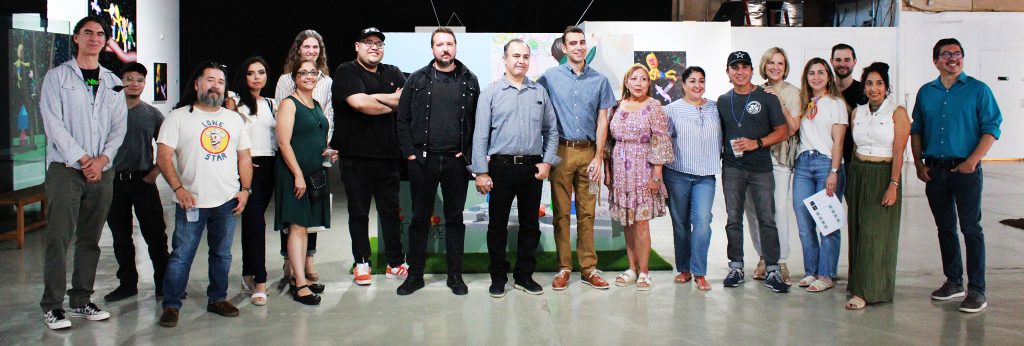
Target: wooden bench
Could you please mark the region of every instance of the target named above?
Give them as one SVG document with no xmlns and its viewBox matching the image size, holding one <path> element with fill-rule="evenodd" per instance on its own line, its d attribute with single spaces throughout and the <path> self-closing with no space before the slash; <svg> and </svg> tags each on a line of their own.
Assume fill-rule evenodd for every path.
<svg viewBox="0 0 1024 346">
<path fill-rule="evenodd" d="M 0 233 L 0 240 L 16 240 L 19 249 L 23 249 L 25 242 L 25 233 L 33 231 L 46 225 L 46 193 L 43 185 L 36 186 L 0 194 L 0 206 L 15 206 L 17 223 L 16 228 L 5 233 Z M 41 208 L 40 219 L 30 224 L 25 224 L 25 206 L 35 203 L 41 203 Z"/>
</svg>

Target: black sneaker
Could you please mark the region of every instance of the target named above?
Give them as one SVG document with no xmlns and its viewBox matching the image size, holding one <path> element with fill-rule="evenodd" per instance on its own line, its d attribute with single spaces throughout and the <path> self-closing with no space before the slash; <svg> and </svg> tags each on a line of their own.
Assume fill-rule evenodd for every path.
<svg viewBox="0 0 1024 346">
<path fill-rule="evenodd" d="M 422 288 L 426 285 L 423 279 L 410 276 L 405 279 L 405 280 L 397 289 L 397 294 L 401 296 L 409 295 Z"/>
<path fill-rule="evenodd" d="M 777 269 L 769 272 L 766 278 L 763 283 L 763 285 L 769 288 L 774 292 L 779 293 L 789 293 L 790 285 L 785 283 L 781 276 L 780 271 Z"/>
<path fill-rule="evenodd" d="M 54 309 L 44 313 L 44 322 L 49 329 L 53 330 L 69 328 L 71 327 L 71 322 L 65 315 L 65 311 L 62 309 Z"/>
<path fill-rule="evenodd" d="M 966 295 L 965 291 L 962 285 L 955 284 L 947 280 L 940 288 L 932 292 L 931 299 L 941 301 L 946 301 L 952 299 L 952 298 L 963 297 Z"/>
<path fill-rule="evenodd" d="M 447 285 L 451 290 L 453 294 L 458 295 L 468 295 L 468 288 L 460 274 L 449 274 L 447 280 Z"/>
<path fill-rule="evenodd" d="M 77 308 L 73 308 L 67 313 L 68 317 L 75 318 L 84 318 L 91 321 L 97 321 L 109 319 L 111 315 L 107 312 L 102 310 L 96 305 L 92 303 L 88 303 L 88 304 L 82 307 Z"/>
<path fill-rule="evenodd" d="M 737 287 L 744 282 L 744 274 L 742 268 L 731 268 L 726 278 L 724 279 L 723 284 L 726 287 Z"/>
<path fill-rule="evenodd" d="M 526 277 L 526 278 L 515 280 L 514 284 L 514 288 L 521 290 L 529 294 L 534 295 L 541 295 L 544 291 L 541 285 L 539 284 L 530 277 Z"/>
<path fill-rule="evenodd" d="M 121 285 L 111 292 L 104 296 L 105 302 L 114 302 L 128 298 L 134 296 L 138 294 L 137 288 Z"/>
<path fill-rule="evenodd" d="M 962 312 L 973 313 L 980 312 L 987 307 L 987 301 L 986 296 L 982 293 L 974 291 L 968 291 L 965 298 L 960 305 L 958 310 Z"/>
<path fill-rule="evenodd" d="M 505 288 L 506 281 L 494 280 L 492 278 L 492 282 L 489 288 L 489 295 L 494 298 L 499 298 L 504 297 L 506 293 Z"/>
</svg>

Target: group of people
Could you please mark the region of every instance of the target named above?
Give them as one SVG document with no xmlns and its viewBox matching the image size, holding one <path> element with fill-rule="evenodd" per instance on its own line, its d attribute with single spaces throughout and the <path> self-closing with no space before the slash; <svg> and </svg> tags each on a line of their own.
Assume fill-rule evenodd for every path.
<svg viewBox="0 0 1024 346">
<path fill-rule="evenodd" d="M 693 65 L 680 74 L 685 97 L 664 107 L 651 96 L 650 70 L 639 64 L 627 68 L 617 101 L 608 78 L 588 65 L 586 35 L 579 27 L 567 27 L 560 40 L 568 63 L 548 70 L 536 81 L 529 78 L 530 46 L 517 38 L 503 45 L 504 75 L 482 90 L 476 76 L 458 58 L 456 33 L 442 26 L 431 34 L 432 61 L 406 77 L 397 67 L 383 63 L 385 34 L 373 27 L 362 30 L 353 44 L 357 57 L 329 73 L 323 39 L 315 30 L 302 31 L 294 40 L 273 98 L 261 96 L 268 81 L 268 63 L 258 56 L 243 61 L 229 83 L 226 66 L 210 61 L 196 67 L 176 108 L 166 117 L 140 99 L 147 72 L 143 64 L 127 64 L 118 76 L 97 63 L 108 34 L 102 18 L 85 17 L 74 26 L 74 59 L 47 72 L 40 103 L 48 140 L 46 186 L 49 208 L 42 308 L 46 325 L 53 330 L 72 326 L 68 317 L 102 320 L 111 316 L 91 302 L 104 220 L 110 225 L 121 285 L 104 297 L 109 303 L 138 294 L 132 235 L 132 209 L 149 248 L 158 299 L 163 299 L 160 326 L 176 327 L 192 263 L 205 228 L 209 247 L 208 312 L 235 317 L 240 311 L 226 300 L 236 215 L 241 215 L 242 289 L 256 306 L 268 303 L 264 213 L 274 200 L 273 230 L 280 231 L 285 280 L 295 302 L 318 305 L 325 288 L 314 266 L 318 232 L 332 227 L 327 168 L 338 162 L 347 199 L 355 284 L 372 284 L 368 219 L 371 198 L 375 200 L 383 233 L 385 278 L 403 280 L 396 293 L 405 296 L 423 288 L 428 234 L 438 186 L 444 203 L 447 285 L 455 295 L 469 294 L 461 273 L 465 231 L 462 215 L 470 180 L 479 193 L 489 194 L 487 241 L 492 298 L 505 296 L 510 271 L 514 288 L 535 295 L 545 291 L 533 278 L 540 232 L 537 212 L 545 179 L 551 184 L 558 269 L 550 288 L 566 290 L 574 269 L 570 220 L 575 211 L 579 281 L 596 289 L 610 288 L 598 267 L 593 231 L 599 184 L 607 185 L 611 217 L 623 225 L 629 268 L 614 278 L 614 284 L 648 291 L 655 285 L 648 268 L 651 241 L 649 221 L 668 212 L 672 220 L 678 285 L 693 281 L 699 290 L 711 290 L 706 277 L 716 176 L 720 174 L 726 203 L 729 269 L 723 286 L 736 287 L 744 282 L 743 214 L 760 258 L 753 275 L 776 293 L 790 291 L 787 207 L 795 211 L 804 257 L 804 276 L 796 284 L 816 293 L 835 287 L 841 232 L 822 234 L 801 201 L 820 191 L 847 200 L 849 215 L 849 310 L 893 299 L 899 225 L 903 154 L 909 136 L 918 177 L 923 180 L 938 229 L 946 283 L 931 296 L 938 301 L 967 295 L 959 310 L 973 312 L 984 310 L 984 242 L 980 223 L 981 159 L 998 136 L 1001 114 L 987 85 L 962 73 L 963 47 L 954 39 L 939 40 L 932 55 L 941 77 L 921 87 L 912 116 L 890 96 L 889 65 L 873 62 L 856 81 L 852 76 L 856 58 L 853 46 L 835 45 L 830 62 L 817 57 L 805 63 L 799 88 L 786 82 L 791 66 L 784 50 L 772 47 L 763 56 L 757 70 L 766 83 L 754 86 L 752 56 L 741 50 L 728 55 L 725 71 L 734 88 L 714 101 L 704 98 L 706 70 Z M 408 169 L 413 210 L 407 250 L 403 251 L 398 199 L 402 164 Z M 175 211 L 170 253 L 155 179 L 161 174 L 174 193 Z M 512 202 L 519 209 L 515 268 L 505 259 Z M 67 250 L 73 235 L 76 239 L 69 312 L 64 311 Z M 966 237 L 969 289 L 964 290 L 956 221 Z"/>
</svg>

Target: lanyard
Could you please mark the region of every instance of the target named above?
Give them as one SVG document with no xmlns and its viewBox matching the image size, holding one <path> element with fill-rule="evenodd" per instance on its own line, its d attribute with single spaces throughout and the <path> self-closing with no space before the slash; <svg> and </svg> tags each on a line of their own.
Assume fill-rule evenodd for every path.
<svg viewBox="0 0 1024 346">
<path fill-rule="evenodd" d="M 746 99 L 743 104 L 741 115 L 738 119 L 735 114 L 735 110 L 733 98 L 736 93 L 734 89 L 730 94 L 730 110 L 732 114 L 733 119 L 737 122 L 738 127 L 742 128 L 742 123 L 747 113 L 745 107 L 749 102 L 750 98 L 754 91 L 753 88 L 749 94 L 748 92 Z"/>
</svg>

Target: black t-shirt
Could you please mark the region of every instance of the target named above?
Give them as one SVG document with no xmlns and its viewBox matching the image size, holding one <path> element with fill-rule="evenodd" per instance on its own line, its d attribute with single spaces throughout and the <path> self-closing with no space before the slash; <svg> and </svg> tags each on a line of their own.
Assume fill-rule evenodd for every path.
<svg viewBox="0 0 1024 346">
<path fill-rule="evenodd" d="M 433 75 L 427 77 L 433 79 L 430 96 L 429 134 L 427 144 L 427 150 L 437 152 L 457 152 L 461 150 L 462 140 L 460 133 L 460 112 L 462 112 L 460 101 L 461 89 L 456 79 L 455 71 L 444 72 L 431 68 Z"/>
<path fill-rule="evenodd" d="M 750 94 L 738 94 L 731 90 L 718 98 L 717 108 L 720 116 L 723 134 L 723 164 L 730 167 L 737 168 L 752 172 L 771 172 L 772 166 L 769 147 L 765 146 L 757 150 L 745 152 L 742 157 L 734 157 L 730 140 L 743 137 L 754 140 L 768 136 L 777 126 L 786 124 L 780 101 L 775 95 L 768 94 L 761 87 L 756 87 Z"/>
<path fill-rule="evenodd" d="M 100 68 L 94 69 L 81 69 L 85 82 L 92 92 L 95 98 L 100 82 L 99 77 Z"/>
<path fill-rule="evenodd" d="M 393 93 L 405 84 L 405 78 L 400 69 L 392 65 L 378 64 L 376 72 L 369 72 L 353 60 L 340 65 L 336 70 L 332 90 L 332 98 L 335 114 L 335 127 L 331 147 L 337 149 L 341 157 L 352 157 L 386 159 L 397 158 L 401 156 L 397 139 L 396 112 L 379 115 L 367 115 L 352 108 L 346 100 L 349 96 L 360 93 L 369 95 Z"/>
<path fill-rule="evenodd" d="M 850 86 L 841 92 L 848 108 L 850 108 L 852 115 L 852 109 L 856 108 L 857 106 L 867 104 L 868 100 L 864 90 L 864 84 L 854 79 Z M 852 132 L 852 126 L 847 126 L 843 149 L 843 157 L 848 169 L 852 157 L 853 149 L 855 145 Z"/>
</svg>

